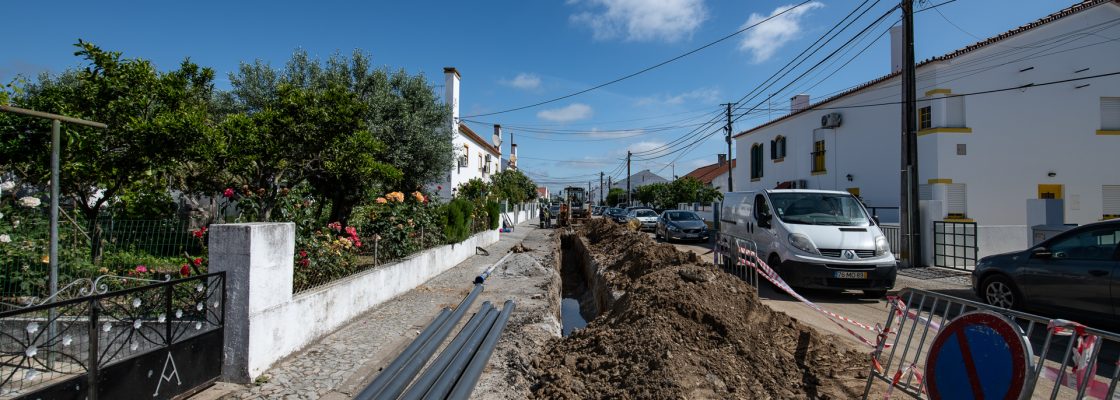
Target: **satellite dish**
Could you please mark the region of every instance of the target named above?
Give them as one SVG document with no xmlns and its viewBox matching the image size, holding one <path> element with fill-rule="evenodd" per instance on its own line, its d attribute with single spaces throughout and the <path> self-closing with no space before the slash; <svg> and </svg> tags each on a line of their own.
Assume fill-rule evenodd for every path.
<svg viewBox="0 0 1120 400">
<path fill-rule="evenodd" d="M 496 146 L 500 146 L 501 144 L 501 136 L 497 134 L 493 134 L 492 137 L 492 141 Z"/>
</svg>

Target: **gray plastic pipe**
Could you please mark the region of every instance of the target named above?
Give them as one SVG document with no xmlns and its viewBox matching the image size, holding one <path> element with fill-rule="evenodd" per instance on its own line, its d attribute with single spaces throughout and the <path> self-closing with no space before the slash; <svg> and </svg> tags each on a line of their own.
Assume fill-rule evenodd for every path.
<svg viewBox="0 0 1120 400">
<path fill-rule="evenodd" d="M 371 398 L 378 393 L 383 390 L 384 386 L 393 378 L 405 363 L 411 359 L 416 350 L 425 344 L 432 335 L 447 319 L 451 313 L 449 308 L 443 308 L 440 312 L 426 328 L 421 332 L 419 336 L 410 343 L 389 365 L 378 374 L 376 378 L 361 391 L 356 398 L 361 399 L 366 399 Z"/>
<path fill-rule="evenodd" d="M 484 368 L 493 352 L 499 338 L 516 304 L 511 300 L 507 300 L 504 305 L 500 314 L 464 372 L 447 398 L 454 400 L 467 400 L 475 388 Z"/>
<path fill-rule="evenodd" d="M 492 272 L 497 266 L 502 264 L 505 260 L 514 253 L 510 251 L 498 261 L 489 267 L 481 274 L 476 277 L 473 282 L 475 284 L 482 284 L 490 276 Z"/>
<path fill-rule="evenodd" d="M 483 320 L 483 321 L 467 341 L 454 356 L 452 361 L 433 384 L 423 399 L 444 399 L 452 389 L 473 356 L 498 318 L 499 314 L 499 310 L 492 308 Z"/>
<path fill-rule="evenodd" d="M 479 327 L 487 315 L 493 308 L 487 300 L 459 332 L 453 340 L 433 362 L 420 376 L 412 386 L 402 395 L 401 399 L 420 399 L 432 386 L 435 381 L 451 362 L 455 355 L 470 338 Z"/>
<path fill-rule="evenodd" d="M 402 367 L 400 371 L 374 398 L 378 400 L 393 400 L 399 397 L 447 337 L 452 329 L 456 326 L 473 302 L 483 290 L 483 285 L 475 285 L 474 289 L 464 298 L 447 319 L 424 345 L 419 348 L 411 359 Z"/>
</svg>

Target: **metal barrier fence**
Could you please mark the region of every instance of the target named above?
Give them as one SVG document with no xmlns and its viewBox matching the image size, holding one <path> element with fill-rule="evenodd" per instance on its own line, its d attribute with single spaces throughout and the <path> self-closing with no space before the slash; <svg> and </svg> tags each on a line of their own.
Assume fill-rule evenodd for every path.
<svg viewBox="0 0 1120 400">
<path fill-rule="evenodd" d="M 757 270 L 751 266 L 758 264 L 757 253 L 757 244 L 752 241 L 717 232 L 715 236 L 713 256 L 714 263 L 725 271 L 742 279 L 753 286 L 758 287 L 759 277 Z"/>
<path fill-rule="evenodd" d="M 1086 327 L 1070 321 L 1051 319 L 1017 311 L 1002 309 L 947 295 L 916 289 L 903 289 L 896 298 L 891 298 L 885 325 L 889 330 L 881 335 L 872 356 L 873 360 L 863 398 L 868 398 L 876 382 L 885 383 L 887 387 L 885 393 L 888 397 L 895 391 L 916 399 L 931 398 L 927 380 L 929 371 L 923 371 L 926 367 L 935 339 L 946 324 L 964 314 L 976 311 L 987 311 L 1003 315 L 1018 328 L 1027 345 L 1028 369 L 1022 378 L 1024 382 L 1022 398 L 1077 399 L 1086 398 L 1109 399 L 1118 398 L 1116 392 L 1120 354 L 1120 335 Z M 974 383 L 973 390 L 977 387 L 981 383 Z"/>
</svg>

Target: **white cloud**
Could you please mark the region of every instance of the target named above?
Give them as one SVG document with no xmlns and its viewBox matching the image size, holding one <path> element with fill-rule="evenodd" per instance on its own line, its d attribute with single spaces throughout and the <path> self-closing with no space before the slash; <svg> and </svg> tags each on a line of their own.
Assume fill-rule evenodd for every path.
<svg viewBox="0 0 1120 400">
<path fill-rule="evenodd" d="M 596 40 L 607 40 L 619 38 L 629 41 L 652 41 L 659 40 L 667 42 L 674 42 L 691 35 L 707 17 L 707 11 L 702 0 L 586 0 L 581 3 L 587 4 L 594 10 L 580 12 L 571 16 L 571 21 L 577 24 L 589 26 Z M 570 0 L 567 4 L 577 4 L 582 2 Z"/>
<path fill-rule="evenodd" d="M 628 151 L 635 153 L 645 152 L 659 148 L 663 147 L 667 143 L 660 141 L 642 141 L 630 144 L 627 148 Z"/>
<path fill-rule="evenodd" d="M 520 73 L 511 80 L 504 80 L 500 83 L 516 88 L 526 90 L 533 90 L 539 88 L 541 83 L 540 77 L 535 74 L 527 73 Z"/>
<path fill-rule="evenodd" d="M 636 136 L 643 134 L 644 130 L 640 129 L 624 130 L 601 130 L 596 127 L 594 127 L 589 130 L 590 133 L 585 134 L 586 137 L 595 138 L 622 138 Z"/>
<path fill-rule="evenodd" d="M 637 106 L 660 105 L 680 105 L 689 102 L 693 102 L 703 104 L 709 104 L 713 103 L 719 99 L 720 93 L 718 89 L 704 88 L 690 91 L 674 95 L 655 95 L 638 99 Z"/>
<path fill-rule="evenodd" d="M 773 16 L 788 10 L 785 14 L 780 15 L 749 30 L 740 44 L 740 50 L 752 53 L 754 63 L 760 63 L 769 59 L 783 46 L 798 37 L 802 30 L 801 22 L 803 17 L 811 10 L 824 7 L 824 3 L 812 2 L 791 10 L 794 5 L 786 5 L 777 7 L 769 16 Z M 752 13 L 743 28 L 764 21 L 768 16 Z"/>
<path fill-rule="evenodd" d="M 564 107 L 556 109 L 544 110 L 537 113 L 538 118 L 555 122 L 570 122 L 589 118 L 593 115 L 593 111 L 591 107 L 585 104 L 579 103 L 574 103 Z"/>
</svg>

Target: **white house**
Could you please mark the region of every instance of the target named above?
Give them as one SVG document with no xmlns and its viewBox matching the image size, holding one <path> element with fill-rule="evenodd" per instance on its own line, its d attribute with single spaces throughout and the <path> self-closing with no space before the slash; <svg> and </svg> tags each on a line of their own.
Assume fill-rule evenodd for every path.
<svg viewBox="0 0 1120 400">
<path fill-rule="evenodd" d="M 691 177 L 699 180 L 706 185 L 717 189 L 724 193 L 728 192 L 727 188 L 729 187 L 728 177 L 729 177 L 728 165 L 725 154 L 718 154 L 716 163 L 703 166 L 696 169 L 685 175 L 685 177 Z M 736 165 L 736 160 L 732 159 L 730 165 L 733 171 Z"/>
<path fill-rule="evenodd" d="M 627 178 L 621 179 L 613 182 L 611 188 L 620 188 L 624 190 L 627 188 L 627 182 L 631 181 L 630 190 L 635 190 L 639 187 L 656 183 L 667 183 L 668 180 L 660 176 L 653 173 L 649 169 L 645 169 L 634 174 Z"/>
<path fill-rule="evenodd" d="M 500 146 L 501 136 L 501 129 L 499 125 L 494 125 L 493 143 L 485 140 L 464 123 L 460 121 L 459 99 L 461 76 L 455 68 L 447 66 L 444 70 L 445 76 L 445 99 L 451 108 L 451 117 L 449 124 L 453 134 L 453 146 L 455 153 L 455 161 L 444 182 L 439 185 L 438 191 L 441 197 L 446 198 L 452 197 L 458 186 L 474 178 L 478 178 L 488 181 L 493 173 L 499 172 L 502 162 Z"/>
<path fill-rule="evenodd" d="M 1073 80 L 1120 70 L 1120 2 L 1113 0 L 1087 0 L 1007 32 L 918 64 L 917 71 L 920 199 L 942 201 L 942 219 L 976 221 L 981 235 L 980 257 L 991 252 L 1027 248 L 1027 199 L 1064 198 L 1065 223 L 1081 224 L 1120 216 L 1120 76 Z M 742 161 L 734 169 L 736 190 L 794 187 L 846 190 L 859 195 L 869 206 L 898 207 L 900 196 L 900 140 L 901 136 L 899 58 L 895 50 L 892 73 L 812 104 L 806 94 L 793 97 L 789 114 L 735 135 L 736 150 Z"/>
</svg>

